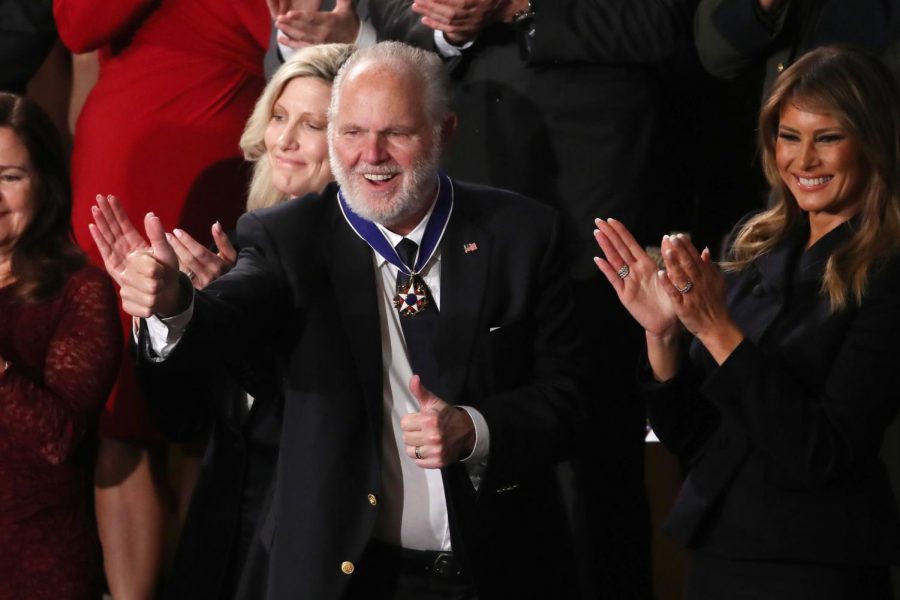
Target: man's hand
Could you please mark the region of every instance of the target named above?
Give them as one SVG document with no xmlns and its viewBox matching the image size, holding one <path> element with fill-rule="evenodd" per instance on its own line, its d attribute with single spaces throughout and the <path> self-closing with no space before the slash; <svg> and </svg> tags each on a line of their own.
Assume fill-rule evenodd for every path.
<svg viewBox="0 0 900 600">
<path fill-rule="evenodd" d="M 322 0 L 267 0 L 267 4 L 269 9 L 270 15 L 273 21 L 279 16 L 284 14 L 291 10 L 311 11 L 312 12 L 319 11 Z"/>
<path fill-rule="evenodd" d="M 124 270 L 120 273 L 122 306 L 125 312 L 138 318 L 147 318 L 155 314 L 163 318 L 177 314 L 187 309 L 187 304 L 181 296 L 181 287 L 178 281 L 179 272 L 177 255 L 167 241 L 161 222 L 153 213 L 148 213 L 144 219 L 145 232 L 150 242 L 150 248 L 135 250 L 126 256 Z"/>
<path fill-rule="evenodd" d="M 307 46 L 325 43 L 353 43 L 357 37 L 360 25 L 359 19 L 351 0 L 336 0 L 335 7 L 332 11 L 304 10 L 290 10 L 275 18 L 275 26 L 280 32 L 277 38 L 278 42 L 290 48 L 297 49 Z"/>
<path fill-rule="evenodd" d="M 420 412 L 408 414 L 401 419 L 401 426 L 407 455 L 421 468 L 442 468 L 451 465 L 472 452 L 475 441 L 475 429 L 471 418 L 465 410 L 450 405 L 424 387 L 418 375 L 414 375 L 409 382 L 409 389 L 420 404 Z"/>
<path fill-rule="evenodd" d="M 457 45 L 461 45 L 473 40 L 483 28 L 492 23 L 501 19 L 503 8 L 510 0 L 415 0 L 411 7 L 413 11 L 421 16 L 423 25 L 436 30 L 442 31 L 448 42 Z"/>
<path fill-rule="evenodd" d="M 780 6 L 784 0 L 758 0 L 759 6 L 763 13 L 770 13 L 776 11 Z"/>
<path fill-rule="evenodd" d="M 119 286 L 123 285 L 119 276 L 125 268 L 125 260 L 129 253 L 150 248 L 140 233 L 134 227 L 124 209 L 115 197 L 111 195 L 107 196 L 96 195 L 96 205 L 91 208 L 94 222 L 88 226 L 91 235 L 99 251 L 107 272 Z"/>
</svg>

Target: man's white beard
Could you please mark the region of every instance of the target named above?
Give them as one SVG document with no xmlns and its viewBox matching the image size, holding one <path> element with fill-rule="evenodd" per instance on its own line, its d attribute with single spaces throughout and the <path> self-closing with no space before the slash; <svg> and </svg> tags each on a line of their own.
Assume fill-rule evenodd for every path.
<svg viewBox="0 0 900 600">
<path fill-rule="evenodd" d="M 441 142 L 438 134 L 428 155 L 414 164 L 411 170 L 403 171 L 396 165 L 373 165 L 361 164 L 356 166 L 352 173 L 340 163 L 335 152 L 330 147 L 330 161 L 333 174 L 350 209 L 363 219 L 389 227 L 404 220 L 418 211 L 434 199 L 429 194 L 434 186 L 440 158 Z M 372 190 L 361 190 L 360 173 L 379 174 L 402 174 L 403 180 L 402 185 L 392 198 Z"/>
</svg>

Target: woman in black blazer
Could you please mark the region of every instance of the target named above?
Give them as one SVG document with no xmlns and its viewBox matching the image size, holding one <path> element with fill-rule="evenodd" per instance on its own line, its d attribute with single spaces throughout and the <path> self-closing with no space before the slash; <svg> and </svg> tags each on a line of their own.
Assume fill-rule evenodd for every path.
<svg viewBox="0 0 900 600">
<path fill-rule="evenodd" d="M 606 257 L 595 261 L 646 334 L 647 358 L 641 376 L 651 422 L 660 439 L 682 462 L 688 474 L 665 529 L 694 554 L 686 597 L 693 599 L 889 599 L 889 564 L 900 564 L 900 519 L 879 451 L 884 431 L 896 414 L 900 397 L 895 378 L 900 364 L 900 99 L 888 71 L 874 58 L 849 48 L 828 47 L 809 52 L 781 75 L 761 112 L 759 126 L 764 168 L 773 189 L 772 208 L 748 218 L 736 230 L 723 274 L 706 249 L 699 253 L 684 236 L 666 236 L 661 243 L 666 270 L 661 272 L 620 222 L 598 220 L 595 236 Z"/>
</svg>

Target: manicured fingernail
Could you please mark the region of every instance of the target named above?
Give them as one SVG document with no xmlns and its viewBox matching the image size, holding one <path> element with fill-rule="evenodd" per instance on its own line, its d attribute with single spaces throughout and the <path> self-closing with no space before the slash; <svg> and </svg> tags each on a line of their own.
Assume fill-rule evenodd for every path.
<svg viewBox="0 0 900 600">
<path fill-rule="evenodd" d="M 183 235 L 183 231 L 177 228 L 173 230 L 174 235 L 179 238 L 181 238 Z"/>
<path fill-rule="evenodd" d="M 168 242 L 172 240 L 172 236 L 169 232 L 165 232 L 165 236 Z"/>
</svg>

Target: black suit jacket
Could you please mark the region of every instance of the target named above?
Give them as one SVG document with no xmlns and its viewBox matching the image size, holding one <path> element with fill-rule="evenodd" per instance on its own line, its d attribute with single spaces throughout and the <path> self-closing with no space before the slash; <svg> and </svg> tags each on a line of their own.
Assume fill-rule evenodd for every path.
<svg viewBox="0 0 900 600">
<path fill-rule="evenodd" d="M 882 565 L 900 562 L 900 519 L 879 453 L 885 428 L 890 424 L 900 404 L 894 381 L 900 358 L 900 261 L 895 258 L 875 272 L 861 306 L 831 313 L 828 300 L 818 292 L 825 262 L 834 249 L 849 238 L 849 222 L 831 232 L 808 251 L 802 252 L 808 229 L 802 225 L 793 235 L 747 269 L 729 277 L 728 302 L 731 314 L 747 337 L 719 368 L 696 341 L 690 350 L 691 365 L 669 384 L 648 386 L 651 421 L 661 440 L 682 459 L 690 470 L 666 527 L 677 540 L 701 552 L 730 557 L 772 561 Z"/>
<path fill-rule="evenodd" d="M 586 515 L 573 514 L 574 534 L 586 551 L 579 553 L 585 598 L 650 598 L 649 514 L 644 493 L 643 445 L 645 417 L 642 405 L 629 396 L 631 379 L 616 375 L 631 371 L 640 346 L 641 335 L 591 261 L 598 249 L 592 235 L 594 217 L 614 217 L 624 222 L 642 239 L 645 224 L 650 224 L 650 201 L 659 197 L 666 207 L 680 200 L 667 170 L 676 164 L 660 150 L 661 118 L 665 92 L 663 75 L 672 58 L 689 47 L 692 0 L 544 0 L 536 4 L 533 36 L 509 25 L 495 24 L 480 31 L 472 46 L 447 63 L 453 86 L 453 106 L 461 122 L 447 159 L 447 170 L 465 179 L 517 191 L 560 210 L 566 246 L 566 270 L 576 282 L 577 316 L 591 343 L 587 351 L 593 367 L 606 376 L 596 377 L 591 391 L 591 440 L 577 449 L 575 512 L 583 505 Z M 380 39 L 399 39 L 434 51 L 433 31 L 421 25 L 408 0 L 379 0 L 371 3 L 370 14 Z"/>
<path fill-rule="evenodd" d="M 150 354 L 145 333 L 141 338 L 143 348 L 137 354 L 137 373 L 155 424 L 168 439 L 177 442 L 206 440 L 207 444 L 173 563 L 165 580 L 162 597 L 166 599 L 216 600 L 234 597 L 242 566 L 251 547 L 258 520 L 274 476 L 280 435 L 282 406 L 278 363 L 275 357 L 261 351 L 254 365 L 254 372 L 237 373 L 223 367 L 206 370 L 185 362 L 170 361 L 154 364 L 143 358 Z M 244 388 L 256 398 L 251 410 L 245 410 Z"/>
<path fill-rule="evenodd" d="M 262 522 L 254 572 L 264 573 L 267 598 L 339 599 L 351 576 L 342 571 L 343 562 L 358 562 L 371 536 L 378 509 L 367 495 L 381 496 L 382 363 L 375 276 L 371 249 L 348 227 L 339 210 L 333 183 L 325 192 L 241 217 L 238 227 L 241 254 L 235 269 L 195 296 L 195 312 L 190 327 L 169 361 L 246 363 L 259 348 L 271 348 L 285 363 L 283 434 L 273 502 Z M 578 352 L 578 334 L 559 247 L 557 219 L 551 210 L 506 192 L 456 183 L 454 209 L 441 245 L 441 312 L 435 347 L 447 401 L 475 406 L 485 417 L 491 433 L 489 467 L 476 493 L 461 463 L 443 471 L 454 548 L 469 565 L 481 598 L 527 598 L 566 597 L 570 578 L 561 512 L 552 479 L 552 466 L 571 449 L 583 417 L 578 381 L 582 370 Z M 477 251 L 465 252 L 464 246 L 475 243 Z"/>
</svg>

